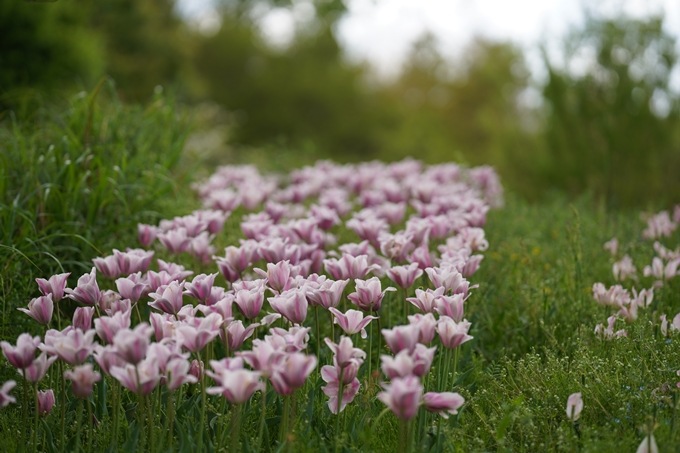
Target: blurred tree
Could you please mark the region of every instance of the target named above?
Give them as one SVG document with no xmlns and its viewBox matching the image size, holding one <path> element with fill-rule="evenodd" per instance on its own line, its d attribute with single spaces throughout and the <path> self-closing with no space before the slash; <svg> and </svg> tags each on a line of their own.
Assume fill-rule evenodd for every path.
<svg viewBox="0 0 680 453">
<path fill-rule="evenodd" d="M 0 93 L 16 92 L 17 88 L 48 89 L 62 87 L 66 84 L 89 84 L 100 74 L 104 60 L 101 54 L 101 41 L 94 36 L 87 25 L 89 9 L 87 5 L 76 5 L 73 1 L 65 0 L 54 3 L 35 3 L 13 0 L 0 0 Z"/>
<path fill-rule="evenodd" d="M 576 194 L 588 188 L 615 204 L 633 205 L 652 200 L 677 200 L 680 196 L 680 115 L 677 96 L 669 90 L 670 75 L 677 62 L 675 39 L 663 30 L 661 17 L 644 20 L 625 19 L 603 20 L 591 18 L 583 29 L 576 32 L 565 42 L 565 62 L 560 66 L 545 56 L 549 77 L 543 92 L 547 106 L 545 132 L 550 165 L 544 171 L 544 182 Z"/>
</svg>

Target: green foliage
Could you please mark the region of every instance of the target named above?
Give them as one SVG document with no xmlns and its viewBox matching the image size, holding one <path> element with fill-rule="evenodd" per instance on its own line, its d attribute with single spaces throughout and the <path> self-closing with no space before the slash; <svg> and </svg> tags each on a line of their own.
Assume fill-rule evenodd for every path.
<svg viewBox="0 0 680 453">
<path fill-rule="evenodd" d="M 170 196 L 187 172 L 178 168 L 188 124 L 185 116 L 174 104 L 171 98 L 159 96 L 146 108 L 122 105 L 117 98 L 113 84 L 103 80 L 95 91 L 74 96 L 67 104 L 44 108 L 36 112 L 30 121 L 17 121 L 10 112 L 0 124 L 0 259 L 3 263 L 0 273 L 2 302 L 11 306 L 25 305 L 28 295 L 36 293 L 33 278 L 48 276 L 56 272 L 73 272 L 73 276 L 92 267 L 90 259 L 111 248 L 135 244 L 136 222 L 160 218 L 159 211 L 168 210 L 164 197 Z M 11 315 L 2 317 L 6 326 L 15 317 L 13 309 Z"/>
</svg>

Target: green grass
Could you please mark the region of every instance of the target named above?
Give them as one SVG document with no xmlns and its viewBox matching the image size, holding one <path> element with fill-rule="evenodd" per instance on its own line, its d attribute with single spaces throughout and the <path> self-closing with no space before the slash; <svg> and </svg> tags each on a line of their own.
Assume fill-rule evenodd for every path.
<svg viewBox="0 0 680 453">
<path fill-rule="evenodd" d="M 665 338 L 659 333 L 659 314 L 666 313 L 671 319 L 680 309 L 680 277 L 658 292 L 651 309 L 641 309 L 638 321 L 626 326 L 628 338 L 602 342 L 592 333 L 596 324 L 605 322 L 613 310 L 599 306 L 591 297 L 592 283 L 614 284 L 609 253 L 601 245 L 612 237 L 619 238 L 622 252 L 633 256 L 640 278 L 638 289 L 651 286 L 652 279 L 642 277 L 642 268 L 652 260 L 652 242 L 640 239 L 644 225 L 636 211 L 611 211 L 586 196 L 572 203 L 557 194 L 542 204 L 530 204 L 510 194 L 505 207 L 491 212 L 485 229 L 490 245 L 480 270 L 471 280 L 480 285 L 467 303 L 466 312 L 475 339 L 462 347 L 456 390 L 468 400 L 461 412 L 442 424 L 447 440 L 443 452 L 633 452 L 652 423 L 661 452 L 676 452 L 680 437 L 674 404 L 678 399 L 676 370 L 680 368 L 680 336 Z M 42 332 L 16 309 L 38 294 L 33 279 L 64 271 L 74 272 L 71 283 L 91 266 L 91 258 L 136 243 L 136 225 L 190 212 L 199 205 L 189 189 L 189 172 L 197 168 L 181 153 L 190 120 L 171 99 L 160 97 L 144 108 L 119 104 L 106 82 L 99 92 L 76 96 L 67 103 L 41 110 L 29 121 L 15 121 L 10 113 L 0 122 L 0 239 L 1 338 L 13 342 L 21 331 Z M 391 413 L 379 416 L 385 407 L 373 397 L 380 389 L 363 385 L 358 397 L 341 416 L 343 451 L 385 452 L 398 450 L 398 422 Z M 315 376 L 296 397 L 292 451 L 333 451 L 335 422 L 318 390 L 323 383 Z M 187 387 L 179 412 L 175 450 L 191 452 L 200 392 Z M 0 429 L 9 452 L 16 448 L 21 428 L 21 410 L 15 405 L 0 410 Z M 260 394 L 245 406 L 242 441 L 251 446 L 258 430 Z M 274 452 L 283 405 L 270 389 L 267 399 L 267 429 Z M 215 397 L 208 400 L 207 419 L 212 436 L 230 423 L 231 412 L 221 415 L 221 400 Z M 123 449 L 132 450 L 136 426 L 133 415 L 137 400 L 131 395 L 123 401 L 131 422 L 122 419 L 119 440 L 131 442 Z M 238 223 L 243 212 L 236 211 L 216 240 L 218 251 L 242 237 Z M 565 418 L 567 395 L 581 391 L 585 404 L 577 429 Z M 95 451 L 104 451 L 112 433 L 100 402 L 94 412 L 102 424 L 95 428 Z M 199 272 L 214 272 L 214 266 L 201 266 L 188 255 L 171 259 Z M 0 363 L 0 383 L 17 376 L 4 359 Z M 75 430 L 75 403 L 72 399 L 67 412 L 67 426 Z M 53 433 L 58 432 L 58 411 L 46 420 Z M 662 242 L 672 249 L 679 244 L 679 231 Z M 436 425 L 432 425 L 424 445 L 431 445 Z M 329 351 L 322 349 L 322 364 L 327 363 Z M 157 258 L 171 258 L 157 247 Z M 310 353 L 317 348 L 312 338 Z"/>
</svg>

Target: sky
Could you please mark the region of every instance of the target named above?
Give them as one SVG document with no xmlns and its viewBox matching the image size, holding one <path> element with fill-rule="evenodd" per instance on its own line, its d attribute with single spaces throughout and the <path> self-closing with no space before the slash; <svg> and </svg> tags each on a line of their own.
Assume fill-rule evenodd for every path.
<svg viewBox="0 0 680 453">
<path fill-rule="evenodd" d="M 598 15 L 614 16 L 622 14 L 635 17 L 664 14 L 666 30 L 680 39 L 680 2 L 676 0 L 603 0 L 599 1 L 569 0 L 346 0 L 348 10 L 338 22 L 335 34 L 352 61 L 368 61 L 380 77 L 390 77 L 397 74 L 413 43 L 426 32 L 433 33 L 439 44 L 439 49 L 445 56 L 455 58 L 476 35 L 498 40 L 509 40 L 520 46 L 525 52 L 530 70 L 540 80 L 542 66 L 538 52 L 539 43 L 548 43 L 550 53 L 557 54 L 555 43 L 571 29 L 584 23 L 586 11 Z M 314 15 L 314 7 L 306 0 L 294 0 L 292 9 L 262 7 L 255 13 L 263 35 L 271 45 L 284 47 L 291 40 L 297 27 L 302 27 Z M 179 0 L 179 11 L 208 33 L 220 26 L 212 5 L 212 0 Z"/>
</svg>

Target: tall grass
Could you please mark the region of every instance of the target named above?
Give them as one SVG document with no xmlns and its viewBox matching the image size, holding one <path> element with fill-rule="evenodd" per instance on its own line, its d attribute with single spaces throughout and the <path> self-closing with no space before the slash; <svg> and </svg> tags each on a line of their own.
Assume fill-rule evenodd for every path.
<svg viewBox="0 0 680 453">
<path fill-rule="evenodd" d="M 14 111 L 4 111 L 0 121 L 0 264 L 0 295 L 3 312 L 3 327 L 13 319 L 6 307 L 26 304 L 28 295 L 36 291 L 32 279 L 58 272 L 73 272 L 73 276 L 90 268 L 90 259 L 117 245 L 135 243 L 136 222 L 158 218 L 164 199 L 177 190 L 187 173 L 178 167 L 189 126 L 188 117 L 175 104 L 172 98 L 158 94 L 146 107 L 124 105 L 118 100 L 113 81 L 104 80 L 90 93 L 82 92 L 63 102 L 40 108 L 20 120 Z"/>
</svg>

